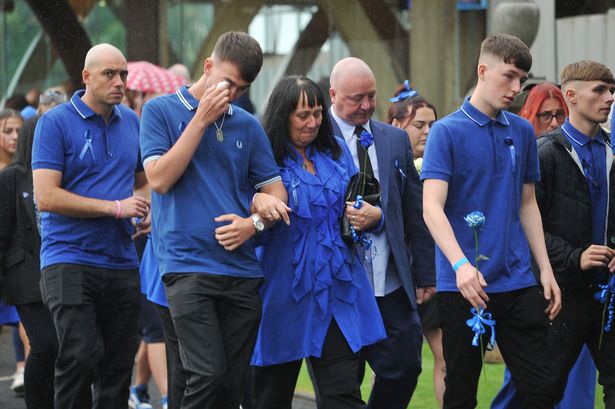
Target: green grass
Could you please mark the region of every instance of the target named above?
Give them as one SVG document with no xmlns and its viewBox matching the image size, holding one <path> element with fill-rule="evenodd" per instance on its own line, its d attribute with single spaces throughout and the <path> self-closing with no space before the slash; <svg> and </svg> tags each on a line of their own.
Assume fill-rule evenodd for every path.
<svg viewBox="0 0 615 409">
<path fill-rule="evenodd" d="M 433 368 L 433 357 L 426 343 L 423 344 L 423 370 L 419 378 L 417 387 L 412 398 L 411 403 L 407 408 L 418 409 L 436 409 L 438 406 L 434 396 L 432 380 Z M 504 364 L 486 364 L 485 368 L 486 372 L 481 372 L 481 377 L 479 381 L 478 396 L 478 409 L 489 409 L 492 398 L 496 395 L 501 386 L 503 378 L 504 368 Z M 304 364 L 301 370 L 296 389 L 299 392 L 313 395 L 313 388 Z M 371 387 L 372 372 L 368 366 L 365 379 L 361 387 L 362 394 L 364 401 L 368 398 Z M 598 387 L 596 391 L 596 400 L 595 409 L 605 408 L 601 401 L 602 393 L 602 388 Z"/>
</svg>

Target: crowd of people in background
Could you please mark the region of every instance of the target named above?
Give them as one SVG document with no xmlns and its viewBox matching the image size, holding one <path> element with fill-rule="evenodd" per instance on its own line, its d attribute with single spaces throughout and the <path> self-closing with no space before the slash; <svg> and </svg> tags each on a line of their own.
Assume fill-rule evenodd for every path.
<svg viewBox="0 0 615 409">
<path fill-rule="evenodd" d="M 518 115 L 508 111 L 533 67 L 529 48 L 514 36 L 496 33 L 483 41 L 476 71 L 478 82 L 457 111 L 443 117 L 409 79 L 393 90 L 378 89 L 376 77 L 367 63 L 353 56 L 339 60 L 332 69 L 327 88 L 305 76 L 285 76 L 273 88 L 260 119 L 253 115 L 247 92 L 260 71 L 264 55 L 257 40 L 242 32 L 223 33 L 194 82 L 182 64 L 169 69 L 189 83 L 170 94 L 125 90 L 129 70 L 123 53 L 110 43 L 92 46 L 84 60 L 83 89 L 69 96 L 60 87 L 9 99 L 0 115 L 0 325 L 12 325 L 17 365 L 12 389 L 24 394 L 27 409 L 152 409 L 147 384 L 153 376 L 163 408 L 290 409 L 301 365 L 306 362 L 319 409 L 408 408 L 419 379 L 424 338 L 434 357 L 434 408 L 476 408 L 478 383 L 485 353 L 496 342 L 507 366 L 503 385 L 491 408 L 593 409 L 596 380 L 603 387 L 605 408 L 615 408 L 615 339 L 611 329 L 615 302 L 615 206 L 610 205 L 615 186 L 611 136 L 615 79 L 605 64 L 583 60 L 565 66 L 560 85 L 539 82 L 530 89 Z M 375 119 L 377 93 L 391 93 L 386 122 Z M 374 374 L 369 397 L 360 394 L 368 363 Z"/>
</svg>

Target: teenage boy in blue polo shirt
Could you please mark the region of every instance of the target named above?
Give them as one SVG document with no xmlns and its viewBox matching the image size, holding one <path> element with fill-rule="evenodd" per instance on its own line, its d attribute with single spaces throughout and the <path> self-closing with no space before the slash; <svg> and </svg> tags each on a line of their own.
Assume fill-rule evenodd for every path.
<svg viewBox="0 0 615 409">
<path fill-rule="evenodd" d="M 138 119 L 135 113 L 120 104 L 124 94 L 127 71 L 126 59 L 118 49 L 108 44 L 99 44 L 88 51 L 84 64 L 83 77 L 85 91 L 77 91 L 69 101 L 49 111 L 39 119 L 35 132 L 32 159 L 34 191 L 41 217 L 41 290 L 44 301 L 51 311 L 59 341 L 59 350 L 55 372 L 55 407 L 69 409 L 95 408 L 99 409 L 126 408 L 132 367 L 137 345 L 137 323 L 140 293 L 137 255 L 131 237 L 135 231 L 130 219 L 134 217 L 144 218 L 148 212 L 148 200 L 133 195 L 133 189 L 147 185 L 139 159 Z"/>
<path fill-rule="evenodd" d="M 541 211 L 548 253 L 563 295 L 563 309 L 550 328 L 550 344 L 549 353 L 552 357 L 553 372 L 556 376 L 556 399 L 561 399 L 567 382 L 568 375 L 584 344 L 588 346 L 599 372 L 598 382 L 603 385 L 605 408 L 615 408 L 615 337 L 612 331 L 602 329 L 609 323 L 608 311 L 604 316 L 605 305 L 593 297 L 609 280 L 609 274 L 615 271 L 615 251 L 612 237 L 615 232 L 615 207 L 609 204 L 615 194 L 615 170 L 609 136 L 600 126 L 608 117 L 615 90 L 615 80 L 611 71 L 603 64 L 592 61 L 579 61 L 566 66 L 561 73 L 562 90 L 570 115 L 560 128 L 543 136 L 539 141 L 541 180 L 536 187 L 538 205 Z"/>
<path fill-rule="evenodd" d="M 539 173 L 535 137 L 531 124 L 522 118 L 504 111 L 518 94 L 530 68 L 532 59 L 528 47 L 515 37 L 498 33 L 483 41 L 477 70 L 478 82 L 474 91 L 459 110 L 434 124 L 427 142 L 421 176 L 424 181 L 424 218 L 437 244 L 436 253 L 437 289 L 443 321 L 443 348 L 447 369 L 444 408 L 471 408 L 476 406 L 476 392 L 484 351 L 472 345 L 473 332 L 465 323 L 471 317 L 470 308 L 486 308 L 496 321 L 497 343 L 510 370 L 524 408 L 553 408 L 553 401 L 544 349 L 547 335 L 547 317 L 553 319 L 560 309 L 560 294 L 546 252 L 539 210 L 536 204 L 534 185 L 539 179 Z M 475 265 L 476 246 L 473 229 L 466 224 L 464 217 L 473 211 L 481 211 L 487 220 L 478 232 L 479 252 L 489 258 Z M 538 286 L 532 272 L 530 250 L 539 267 L 542 289 Z M 488 328 L 481 344 L 486 345 L 491 334 Z"/>
<path fill-rule="evenodd" d="M 145 170 L 152 187 L 152 241 L 159 263 L 188 381 L 181 408 L 238 408 L 242 395 L 243 379 L 249 363 L 260 319 L 260 300 L 258 291 L 263 279 L 251 238 L 270 224 L 282 218 L 288 222 L 287 196 L 268 140 L 258 121 L 244 110 L 228 104 L 245 92 L 260 70 L 262 63 L 262 52 L 258 42 L 245 33 L 229 32 L 219 38 L 210 57 L 204 61 L 204 74 L 190 88 L 184 87 L 172 95 L 157 98 L 144 105 L 141 127 L 141 148 Z M 250 203 L 256 190 L 253 206 L 258 213 L 250 214 Z"/>
</svg>

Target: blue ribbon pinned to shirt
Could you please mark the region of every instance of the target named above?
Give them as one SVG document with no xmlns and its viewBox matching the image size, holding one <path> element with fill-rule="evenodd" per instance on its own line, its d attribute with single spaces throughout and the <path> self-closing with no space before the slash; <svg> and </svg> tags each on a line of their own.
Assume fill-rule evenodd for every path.
<svg viewBox="0 0 615 409">
<path fill-rule="evenodd" d="M 512 167 L 512 171 L 516 173 L 516 156 L 514 144 L 512 138 L 508 137 L 507 136 L 504 140 L 505 144 L 508 146 L 511 158 Z"/>
<path fill-rule="evenodd" d="M 479 337 L 486 332 L 485 325 L 491 328 L 491 336 L 489 342 L 487 346 L 487 350 L 491 350 L 495 344 L 495 328 L 496 320 L 492 319 L 491 313 L 485 312 L 485 309 L 481 308 L 477 312 L 476 308 L 472 307 L 471 311 L 473 318 L 467 320 L 466 325 L 472 329 L 475 334 L 471 344 L 474 346 L 479 346 Z M 491 347 L 490 349 L 489 344 Z"/>
<path fill-rule="evenodd" d="M 417 95 L 418 95 L 418 92 L 410 87 L 410 81 L 405 79 L 404 84 L 405 91 L 400 92 L 397 96 L 394 97 L 389 99 L 389 101 L 395 103 Z"/>
<path fill-rule="evenodd" d="M 92 141 L 91 131 L 89 129 L 87 130 L 86 130 L 84 135 L 85 139 L 85 143 L 83 148 L 78 158 L 82 161 L 88 150 L 90 151 L 92 158 L 93 161 L 97 160 L 96 159 L 93 146 Z"/>
</svg>

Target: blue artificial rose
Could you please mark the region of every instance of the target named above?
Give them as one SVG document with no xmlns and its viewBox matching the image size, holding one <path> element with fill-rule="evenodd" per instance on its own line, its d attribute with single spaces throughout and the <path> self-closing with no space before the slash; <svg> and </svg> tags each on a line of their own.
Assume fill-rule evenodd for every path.
<svg viewBox="0 0 615 409">
<path fill-rule="evenodd" d="M 368 149 L 373 143 L 374 139 L 373 135 L 368 132 L 365 130 L 363 130 L 360 135 L 360 138 L 359 138 L 361 146 L 365 149 Z"/>
<path fill-rule="evenodd" d="M 469 227 L 475 229 L 481 228 L 484 225 L 485 221 L 485 217 L 483 213 L 479 211 L 473 211 L 464 217 L 464 219 Z"/>
</svg>

